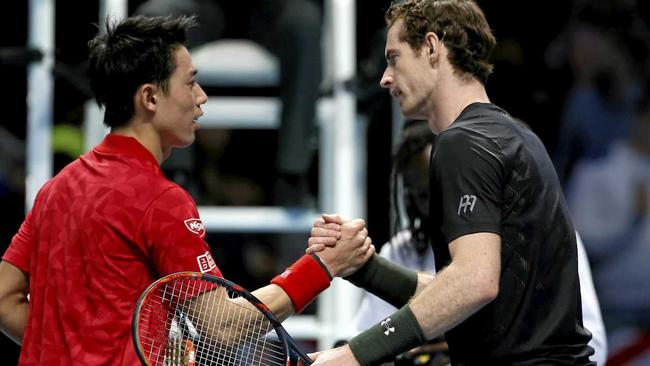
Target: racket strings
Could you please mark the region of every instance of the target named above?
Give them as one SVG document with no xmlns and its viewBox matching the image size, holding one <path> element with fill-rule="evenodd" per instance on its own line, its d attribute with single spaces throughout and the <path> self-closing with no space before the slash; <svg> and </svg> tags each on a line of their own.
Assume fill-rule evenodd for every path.
<svg viewBox="0 0 650 366">
<path fill-rule="evenodd" d="M 242 298 L 238 298 L 236 293 L 228 290 L 228 296 L 208 296 L 208 305 L 203 309 L 207 309 L 207 314 L 200 313 L 198 319 L 205 319 L 206 314 L 209 319 L 217 319 L 209 324 L 221 325 L 217 331 L 218 337 L 208 337 L 209 347 L 220 346 L 226 351 L 221 360 L 217 359 L 218 363 L 226 361 L 236 364 L 265 365 L 284 364 L 286 358 L 283 351 L 282 344 L 275 338 L 271 337 L 274 333 L 272 326 L 268 320 L 251 304 Z M 214 344 L 214 338 L 219 340 L 220 345 Z"/>
<path fill-rule="evenodd" d="M 181 279 L 164 284 L 150 294 L 141 311 L 139 335 L 144 353 L 150 360 L 152 365 L 172 366 L 227 365 L 241 365 L 262 366 L 285 365 L 287 357 L 282 343 L 278 338 L 269 320 L 250 303 L 235 292 L 199 278 L 181 278 Z"/>
</svg>

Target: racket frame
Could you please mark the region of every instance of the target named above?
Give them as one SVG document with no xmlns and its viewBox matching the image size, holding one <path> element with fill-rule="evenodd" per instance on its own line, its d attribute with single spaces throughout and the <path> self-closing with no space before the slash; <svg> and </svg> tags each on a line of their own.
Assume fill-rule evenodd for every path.
<svg viewBox="0 0 650 366">
<path fill-rule="evenodd" d="M 132 337 L 136 353 L 143 365 L 150 366 L 154 366 L 145 353 L 139 337 L 140 331 L 140 316 L 142 308 L 149 297 L 153 295 L 155 289 L 181 279 L 204 280 L 215 284 L 228 290 L 242 297 L 257 308 L 269 321 L 274 329 L 283 348 L 284 356 L 287 360 L 293 361 L 297 357 L 301 359 L 306 365 L 310 365 L 312 361 L 297 345 L 295 341 L 284 328 L 281 323 L 269 308 L 251 293 L 244 288 L 226 279 L 205 273 L 185 271 L 186 272 L 178 272 L 167 275 L 155 281 L 146 288 L 140 296 L 136 304 L 132 319 Z"/>
</svg>

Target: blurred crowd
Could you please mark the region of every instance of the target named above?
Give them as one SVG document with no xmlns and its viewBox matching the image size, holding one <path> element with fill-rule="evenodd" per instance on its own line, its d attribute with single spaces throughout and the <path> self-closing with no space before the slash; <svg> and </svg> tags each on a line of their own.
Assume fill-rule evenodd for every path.
<svg viewBox="0 0 650 366">
<path fill-rule="evenodd" d="M 591 266 L 607 333 L 610 364 L 650 365 L 650 267 L 646 263 L 650 255 L 650 7 L 641 0 L 576 0 L 554 4 L 521 5 L 514 1 L 480 1 L 500 43 L 494 56 L 495 73 L 487 86 L 495 101 L 528 123 L 542 139 L 554 160 L 576 227 L 582 237 Z M 198 13 L 201 27 L 190 37 L 191 47 L 227 37 L 254 39 L 279 58 L 282 78 L 278 89 L 260 91 L 281 96 L 284 106 L 280 131 L 202 130 L 197 136 L 197 144 L 163 166 L 166 173 L 193 194 L 199 205 L 280 205 L 317 208 L 315 103 L 318 96 L 329 93 L 322 77 L 321 30 L 323 2 L 308 0 L 257 0 L 253 6 L 236 6 L 230 1 L 129 1 L 131 14 Z M 377 85 L 385 64 L 383 14 L 390 1 L 358 0 L 357 4 L 358 24 L 358 77 L 348 85 L 357 93 L 360 113 L 368 119 L 368 223 L 377 245 L 389 240 L 389 183 L 392 127 L 390 97 Z M 98 4 L 86 1 L 74 15 L 63 10 L 64 2 L 57 2 L 55 80 L 55 172 L 82 153 L 83 104 L 91 97 L 85 79 L 86 42 L 94 33 Z M 9 47 L 24 47 L 27 33 L 2 28 L 2 35 L 17 34 L 3 42 L 0 54 L 0 75 L 13 92 L 3 96 L 2 107 L 5 114 L 0 123 L 0 200 L 1 210 L 0 247 L 3 252 L 24 216 L 25 175 L 26 65 L 9 56 Z M 286 264 L 278 254 L 277 237 L 266 235 L 212 233 L 209 239 L 220 268 L 246 287 L 256 288 Z M 2 4 L 26 19 L 26 4 Z"/>
<path fill-rule="evenodd" d="M 546 60 L 550 67 L 557 67 L 563 62 L 569 63 L 573 80 L 564 102 L 555 156 L 556 169 L 561 180 L 576 228 L 582 235 L 592 267 L 594 279 L 608 336 L 610 364 L 625 364 L 638 357 L 637 364 L 650 364 L 648 333 L 650 326 L 650 297 L 646 291 L 650 268 L 642 263 L 650 254 L 650 85 L 648 77 L 650 73 L 650 29 L 633 2 L 603 1 L 576 5 L 573 15 L 565 30 L 550 44 L 546 54 Z"/>
</svg>

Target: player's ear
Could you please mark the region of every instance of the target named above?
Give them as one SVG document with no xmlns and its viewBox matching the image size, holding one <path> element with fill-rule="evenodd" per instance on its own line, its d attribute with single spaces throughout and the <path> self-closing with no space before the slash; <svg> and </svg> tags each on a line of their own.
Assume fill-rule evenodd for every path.
<svg viewBox="0 0 650 366">
<path fill-rule="evenodd" d="M 433 59 L 437 58 L 438 54 L 439 54 L 440 48 L 441 43 L 439 38 L 436 33 L 432 32 L 426 32 L 424 39 L 424 51 L 426 52 L 426 56 L 433 60 Z"/>
<path fill-rule="evenodd" d="M 153 112 L 157 110 L 158 102 L 158 98 L 157 94 L 158 89 L 155 85 L 150 83 L 146 83 L 141 85 L 138 89 L 136 93 L 136 103 L 138 103 L 148 111 Z"/>
</svg>

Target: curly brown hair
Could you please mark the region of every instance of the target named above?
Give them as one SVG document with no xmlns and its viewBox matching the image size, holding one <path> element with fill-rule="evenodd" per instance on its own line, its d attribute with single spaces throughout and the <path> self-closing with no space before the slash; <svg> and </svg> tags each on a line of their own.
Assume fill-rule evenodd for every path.
<svg viewBox="0 0 650 366">
<path fill-rule="evenodd" d="M 424 41 L 425 34 L 432 31 L 440 38 L 448 50 L 448 58 L 450 62 L 461 77 L 472 76 L 485 85 L 493 69 L 490 59 L 493 50 L 496 44 L 496 40 L 491 31 L 483 12 L 473 0 L 410 0 L 406 1 L 393 3 L 384 16 L 389 27 L 402 18 L 404 22 L 404 28 L 399 38 L 407 43 L 418 53 Z"/>
</svg>

